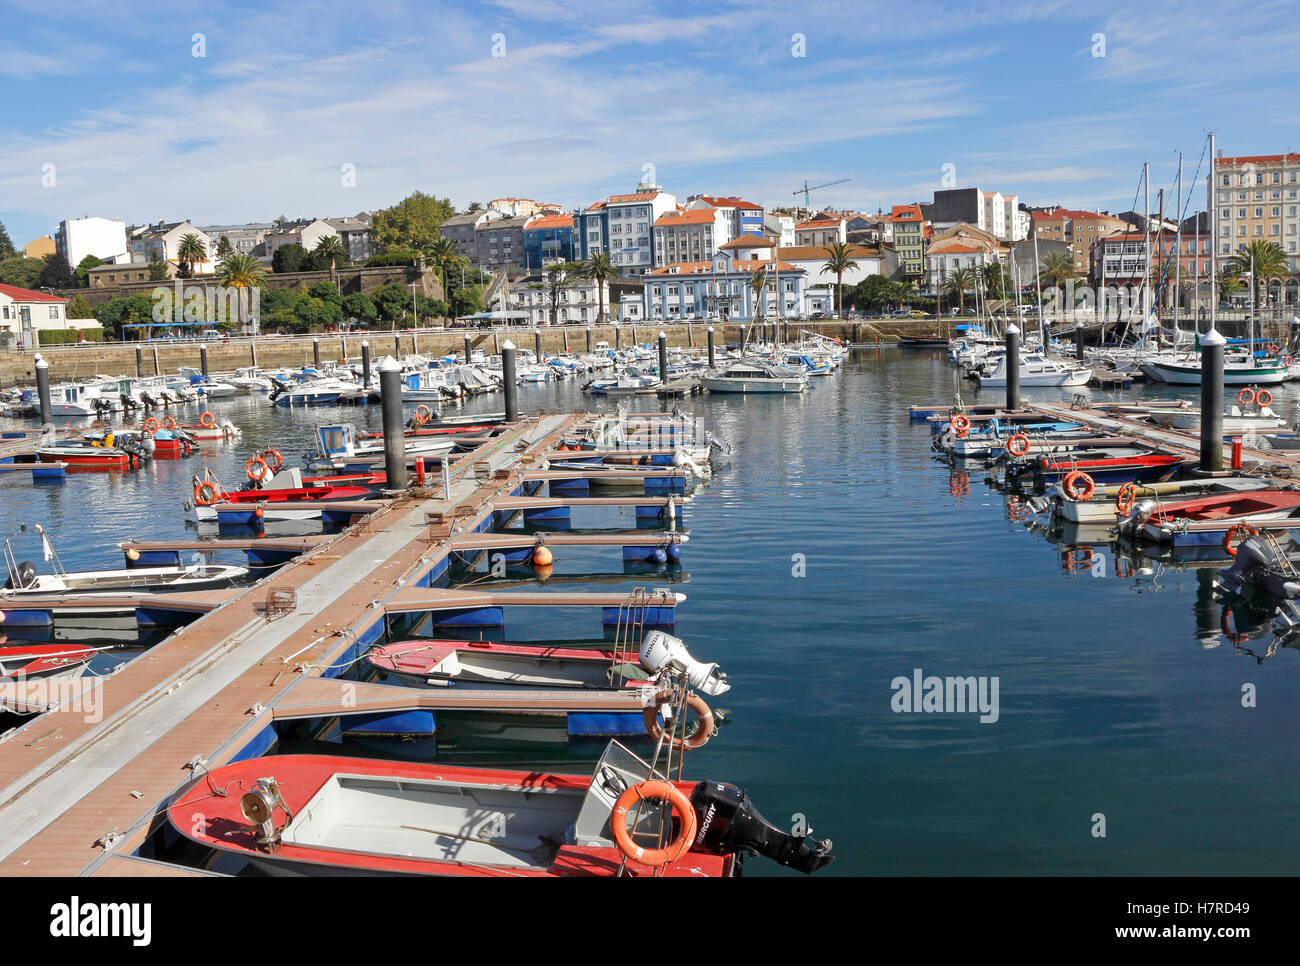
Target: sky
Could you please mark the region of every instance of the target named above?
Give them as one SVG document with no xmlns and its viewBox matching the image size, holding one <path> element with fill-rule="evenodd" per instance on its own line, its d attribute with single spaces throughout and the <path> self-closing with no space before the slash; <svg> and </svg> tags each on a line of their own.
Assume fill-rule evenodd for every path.
<svg viewBox="0 0 1300 966">
<path fill-rule="evenodd" d="M 1112 4 L 842 0 L 719 0 L 706 4 L 610 0 L 487 0 L 480 2 L 122 4 L 84 0 L 0 0 L 0 219 L 17 245 L 53 231 L 60 219 L 97 215 L 137 223 L 188 219 L 199 226 L 300 217 L 335 217 L 388 206 L 415 190 L 450 198 L 457 207 L 502 196 L 528 197 L 572 207 L 631 190 L 647 175 L 672 195 L 737 194 L 770 207 L 792 204 L 797 187 L 850 179 L 810 194 L 813 204 L 869 211 L 931 198 L 934 189 L 974 186 L 1018 195 L 1023 203 L 1121 211 L 1143 207 L 1138 188 L 1143 162 L 1151 162 L 1152 194 L 1164 184 L 1172 210 L 1178 151 L 1185 153 L 1185 186 L 1201 171 L 1189 211 L 1204 206 L 1205 136 L 1213 129 L 1225 154 L 1265 154 L 1300 149 L 1289 99 L 1300 78 L 1300 25 L 1291 2 Z"/>
</svg>

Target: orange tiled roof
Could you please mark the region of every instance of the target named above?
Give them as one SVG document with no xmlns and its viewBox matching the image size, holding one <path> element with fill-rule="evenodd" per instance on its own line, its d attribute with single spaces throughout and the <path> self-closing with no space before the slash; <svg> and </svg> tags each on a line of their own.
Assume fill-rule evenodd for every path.
<svg viewBox="0 0 1300 966">
<path fill-rule="evenodd" d="M 910 205 L 894 205 L 891 211 L 890 220 L 894 222 L 918 222 L 922 220 L 920 204 L 912 204 Z"/>
<path fill-rule="evenodd" d="M 732 207 L 740 209 L 755 210 L 762 210 L 762 206 L 749 202 L 738 197 L 732 196 L 725 197 L 719 196 L 709 196 L 701 195 L 700 199 L 715 207 Z"/>
<path fill-rule="evenodd" d="M 675 262 L 650 271 L 646 275 L 676 277 L 713 273 L 713 261 L 694 261 L 692 262 Z M 749 260 L 735 260 L 733 269 L 727 271 L 740 271 L 751 272 L 763 268 L 771 269 L 775 264 L 781 272 L 790 273 L 803 272 L 803 269 L 788 262 L 782 261 L 778 263 L 770 259 L 753 259 Z"/>
<path fill-rule="evenodd" d="M 609 204 L 628 202 L 646 201 L 653 200 L 658 194 L 658 192 L 642 192 L 630 194 L 610 196 L 605 202 Z"/>
<path fill-rule="evenodd" d="M 1253 163 L 1259 164 L 1276 163 L 1286 161 L 1300 161 L 1300 154 L 1294 153 L 1286 154 L 1249 156 L 1222 157 L 1215 159 L 1216 166 L 1235 166 L 1240 164 Z"/>
<path fill-rule="evenodd" d="M 771 247 L 773 243 L 768 239 L 760 237 L 751 233 L 746 233 L 719 247 L 724 250 L 757 247 Z"/>
<path fill-rule="evenodd" d="M 68 299 L 59 297 L 43 292 L 30 290 L 6 284 L 0 284 L 0 293 L 18 302 L 52 302 L 67 303 Z"/>
<path fill-rule="evenodd" d="M 711 224 L 715 221 L 716 209 L 695 209 L 687 211 L 680 210 L 663 214 L 654 223 L 654 227 L 668 227 L 695 224 Z"/>
<path fill-rule="evenodd" d="M 568 215 L 542 215 L 534 218 L 525 227 L 530 230 L 536 229 L 573 228 L 573 217 Z"/>
<path fill-rule="evenodd" d="M 779 248 L 778 255 L 782 259 L 794 261 L 826 260 L 829 256 L 825 246 L 788 246 Z M 879 255 L 879 250 L 857 245 L 850 245 L 848 249 L 850 257 L 875 257 Z"/>
</svg>

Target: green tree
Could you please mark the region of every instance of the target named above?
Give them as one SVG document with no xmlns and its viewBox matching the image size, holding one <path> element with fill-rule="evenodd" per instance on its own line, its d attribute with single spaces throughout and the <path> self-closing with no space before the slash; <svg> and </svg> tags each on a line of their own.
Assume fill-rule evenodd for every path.
<svg viewBox="0 0 1300 966">
<path fill-rule="evenodd" d="M 260 260 L 250 255 L 239 253 L 234 253 L 223 259 L 218 266 L 216 276 L 221 285 L 243 289 L 256 289 L 264 292 L 267 288 L 267 273 Z"/>
<path fill-rule="evenodd" d="M 764 317 L 765 292 L 769 281 L 767 272 L 765 268 L 760 268 L 752 273 L 746 283 L 754 295 L 756 305 L 754 318 L 755 322 L 761 322 Z"/>
<path fill-rule="evenodd" d="M 70 320 L 75 320 L 90 319 L 95 317 L 94 313 L 89 304 L 84 297 L 78 294 L 71 300 L 66 309 L 66 317 Z"/>
<path fill-rule="evenodd" d="M 1067 251 L 1052 251 L 1043 256 L 1039 264 L 1038 276 L 1040 283 L 1063 288 L 1067 283 L 1080 277 L 1074 266 L 1073 255 Z"/>
<path fill-rule="evenodd" d="M 903 282 L 892 283 L 891 302 L 896 303 L 899 310 L 903 309 L 906 302 L 916 295 L 916 287 L 914 282 L 910 281 L 901 281 Z"/>
<path fill-rule="evenodd" d="M 1227 301 L 1231 296 L 1244 288 L 1244 284 L 1239 276 L 1234 274 L 1229 270 L 1224 270 L 1217 276 L 1217 285 L 1220 301 Z"/>
<path fill-rule="evenodd" d="M 599 313 L 597 322 L 602 325 L 606 320 L 606 294 L 608 282 L 620 276 L 618 270 L 612 262 L 608 253 L 604 252 L 594 253 L 586 262 L 581 270 L 583 275 L 596 283 L 598 292 Z"/>
<path fill-rule="evenodd" d="M 1009 275 L 1003 265 L 999 262 L 995 261 L 984 266 L 981 272 L 983 286 L 989 297 L 995 299 L 1004 299 L 1008 297 L 1008 292 L 1011 286 Z"/>
<path fill-rule="evenodd" d="M 562 293 L 575 282 L 574 265 L 570 263 L 556 263 L 547 268 L 544 273 L 544 283 L 540 286 L 546 296 L 549 309 L 549 318 L 550 324 L 555 325 L 558 321 L 558 309 Z"/>
<path fill-rule="evenodd" d="M 401 320 L 411 307 L 410 292 L 401 285 L 396 283 L 389 283 L 379 289 L 373 294 L 372 298 L 380 319 L 394 325 Z"/>
<path fill-rule="evenodd" d="M 852 296 L 855 304 L 865 309 L 882 309 L 888 306 L 894 299 L 892 283 L 885 277 L 881 275 L 870 275 L 853 287 Z"/>
<path fill-rule="evenodd" d="M 107 263 L 107 262 L 93 255 L 86 255 L 78 264 L 76 268 L 75 273 L 79 286 L 84 287 L 88 287 L 88 274 L 89 270 Z"/>
<path fill-rule="evenodd" d="M 77 277 L 64 256 L 57 252 L 46 257 L 38 281 L 38 285 L 43 288 L 63 289 L 75 287 L 77 283 Z"/>
<path fill-rule="evenodd" d="M 343 310 L 346 317 L 354 318 L 365 327 L 370 327 L 378 318 L 378 312 L 374 303 L 368 296 L 360 292 L 350 294 L 343 299 Z"/>
<path fill-rule="evenodd" d="M 957 268 L 949 275 L 944 287 L 946 292 L 957 297 L 959 302 L 959 309 L 964 311 L 964 296 L 967 291 L 974 289 L 977 281 L 977 274 L 971 269 Z"/>
<path fill-rule="evenodd" d="M 156 252 L 151 252 L 149 260 L 149 280 L 154 281 L 162 281 L 168 278 L 167 264 L 160 260 Z"/>
<path fill-rule="evenodd" d="M 483 205 L 479 202 L 475 201 L 470 203 L 466 209 L 466 213 L 476 213 L 483 210 Z"/>
<path fill-rule="evenodd" d="M 822 269 L 834 273 L 837 278 L 838 317 L 843 318 L 843 285 L 842 280 L 844 273 L 858 267 L 857 263 L 851 258 L 852 246 L 843 242 L 837 242 L 825 248 L 829 256 Z"/>
<path fill-rule="evenodd" d="M 312 251 L 312 257 L 327 266 L 333 277 L 337 264 L 347 264 L 347 253 L 339 236 L 335 234 L 322 236 Z"/>
<path fill-rule="evenodd" d="M 304 247 L 296 243 L 291 243 L 282 246 L 275 251 L 272 261 L 272 271 L 278 274 L 283 273 L 292 273 L 305 270 L 304 263 L 308 257 L 308 253 Z"/>
<path fill-rule="evenodd" d="M 455 292 L 452 298 L 452 311 L 455 318 L 474 314 L 483 310 L 483 298 L 484 286 L 480 283 L 472 283 L 459 288 Z"/>
<path fill-rule="evenodd" d="M 196 264 L 207 260 L 208 255 L 205 243 L 197 233 L 191 232 L 186 234 L 181 238 L 177 251 L 177 262 L 184 267 L 183 277 L 193 277 Z"/>
<path fill-rule="evenodd" d="M 427 253 L 440 236 L 439 226 L 455 213 L 450 201 L 416 191 L 394 206 L 373 213 L 371 223 L 371 236 L 374 243 L 384 249 L 397 247 L 413 249 Z"/>
<path fill-rule="evenodd" d="M 16 250 L 4 225 L 0 222 L 0 261 L 10 258 L 16 254 Z"/>
<path fill-rule="evenodd" d="M 218 263 L 224 260 L 235 253 L 232 243 L 229 240 L 227 235 L 223 233 L 220 235 L 215 248 L 215 257 Z"/>
<path fill-rule="evenodd" d="M 449 274 L 467 264 L 468 260 L 460 254 L 455 244 L 451 239 L 444 237 L 439 237 L 431 245 L 428 252 L 428 256 L 435 268 L 439 271 L 444 294 L 450 293 Z"/>
<path fill-rule="evenodd" d="M 30 290 L 36 288 L 45 265 L 41 259 L 29 258 L 18 254 L 0 261 L 0 283 Z"/>
<path fill-rule="evenodd" d="M 1256 306 L 1262 304 L 1263 295 L 1270 280 L 1285 279 L 1291 277 L 1286 254 L 1280 246 L 1274 242 L 1258 239 L 1242 245 L 1228 261 L 1227 272 L 1239 279 L 1249 278 L 1253 272 L 1255 290 L 1253 294 Z"/>
</svg>

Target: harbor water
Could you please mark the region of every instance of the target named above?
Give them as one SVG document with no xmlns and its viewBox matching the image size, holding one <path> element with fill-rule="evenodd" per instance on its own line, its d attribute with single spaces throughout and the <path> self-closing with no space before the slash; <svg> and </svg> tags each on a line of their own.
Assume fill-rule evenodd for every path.
<svg viewBox="0 0 1300 966">
<path fill-rule="evenodd" d="M 777 826 L 810 827 L 835 841 L 833 874 L 937 875 L 990 874 L 1289 874 L 1298 866 L 1300 845 L 1283 832 L 1296 817 L 1300 778 L 1293 733 L 1299 713 L 1300 654 L 1285 645 L 1270 654 L 1271 631 L 1244 611 L 1226 619 L 1208 584 L 1217 568 L 1124 559 L 1098 544 L 1087 566 L 1062 566 L 1069 547 L 988 484 L 982 462 L 956 470 L 932 452 L 928 426 L 908 421 L 910 403 L 948 404 L 959 388 L 969 402 L 999 402 L 998 392 L 975 395 L 938 352 L 857 350 L 834 376 L 817 379 L 805 395 L 697 397 L 673 402 L 635 396 L 632 410 L 689 409 L 735 450 L 733 458 L 685 509 L 684 594 L 676 630 L 697 657 L 721 663 L 734 688 L 718 700 L 728 719 L 711 743 L 688 756 L 686 777 L 728 780 L 744 787 Z M 259 395 L 214 401 L 211 409 L 243 430 L 234 441 L 204 445 L 188 460 L 155 460 L 137 472 L 76 474 L 59 484 L 0 474 L 0 532 L 41 523 L 69 570 L 121 567 L 119 541 L 200 536 L 183 507 L 204 464 L 228 484 L 242 481 L 245 460 L 270 445 L 300 465 L 319 424 L 347 421 L 378 430 L 380 407 L 283 409 Z M 586 772 L 595 757 L 581 749 L 477 750 L 469 745 L 438 748 L 445 760 Z M 901 696 L 929 677 L 977 679 L 987 710 L 900 710 Z M 521 388 L 522 410 L 612 409 L 613 402 L 587 398 L 572 381 Z M 565 587 L 575 590 L 665 585 L 655 574 Z M 556 574 L 594 572 L 580 550 L 559 549 Z M 514 638 L 561 639 L 567 632 L 543 617 L 536 628 L 512 628 Z M 15 537 L 16 554 L 47 570 L 32 532 Z M 1294 423 L 1299 400 L 1289 386 L 1277 393 L 1274 409 Z M 139 653 L 149 640 L 96 658 L 100 671 Z M 456 413 L 501 410 L 499 394 L 454 407 Z M 1180 395 L 1167 387 L 1147 387 L 1101 398 Z M 1063 391 L 1027 390 L 1026 398 L 1069 402 Z M 783 874 L 773 862 L 753 862 L 746 874 Z"/>
</svg>

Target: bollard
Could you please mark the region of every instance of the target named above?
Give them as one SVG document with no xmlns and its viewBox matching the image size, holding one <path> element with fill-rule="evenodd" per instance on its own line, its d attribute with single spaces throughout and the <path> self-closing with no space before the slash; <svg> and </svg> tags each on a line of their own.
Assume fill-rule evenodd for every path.
<svg viewBox="0 0 1300 966">
<path fill-rule="evenodd" d="M 401 355 L 400 335 L 395 332 L 394 335 L 394 357 L 400 359 Z"/>
<path fill-rule="evenodd" d="M 693 338 L 693 326 L 691 322 L 687 322 L 687 337 L 686 344 L 688 349 L 694 347 Z"/>
<path fill-rule="evenodd" d="M 1083 336 L 1084 324 L 1082 320 L 1076 321 L 1076 359 L 1083 362 L 1084 356 L 1084 351 Z"/>
<path fill-rule="evenodd" d="M 412 333 L 411 339 L 412 341 L 412 353 L 415 355 L 419 355 L 418 342 L 418 331 Z"/>
<path fill-rule="evenodd" d="M 621 328 L 619 324 L 615 322 L 614 326 L 615 340 L 615 348 L 616 350 L 621 348 Z"/>
<path fill-rule="evenodd" d="M 543 361 L 542 342 L 540 329 L 536 329 L 534 333 L 535 349 L 535 362 L 539 364 Z"/>
<path fill-rule="evenodd" d="M 471 359 L 472 345 L 472 341 L 471 336 L 467 333 L 464 337 L 464 363 L 468 365 Z"/>
<path fill-rule="evenodd" d="M 710 326 L 707 329 L 707 344 L 708 366 L 711 370 L 716 368 L 715 343 L 715 332 L 714 327 Z"/>
<path fill-rule="evenodd" d="M 207 349 L 205 344 L 201 344 L 199 347 L 200 351 L 200 367 L 202 375 L 206 379 L 209 373 L 208 366 Z"/>
<path fill-rule="evenodd" d="M 565 327 L 562 332 L 563 346 L 563 351 L 566 355 L 570 352 L 569 341 L 569 331 L 567 327 Z"/>
<path fill-rule="evenodd" d="M 379 364 L 386 479 L 386 490 L 397 491 L 406 489 L 406 465 L 404 427 L 401 390 L 401 366 L 394 357 L 387 357 Z"/>
<path fill-rule="evenodd" d="M 155 376 L 161 374 L 161 371 L 159 359 L 159 351 L 156 345 L 153 349 L 154 371 Z"/>
<path fill-rule="evenodd" d="M 1200 469 L 1205 472 L 1217 472 L 1222 470 L 1223 456 L 1222 450 L 1224 391 L 1224 353 L 1226 341 L 1216 330 L 1212 329 L 1201 337 L 1201 404 Z"/>
<path fill-rule="evenodd" d="M 634 346 L 638 345 L 638 341 L 637 330 L 634 324 L 631 328 L 631 345 Z"/>
<path fill-rule="evenodd" d="M 747 328 L 744 324 L 740 324 L 739 354 L 743 357 L 745 352 L 747 339 Z"/>
<path fill-rule="evenodd" d="M 250 340 L 250 353 L 251 365 L 254 367 L 258 367 L 257 348 L 255 340 Z"/>
<path fill-rule="evenodd" d="M 1234 470 L 1241 470 L 1243 466 L 1243 437 L 1240 435 L 1234 435 L 1231 439 L 1232 445 L 1231 468 Z"/>
<path fill-rule="evenodd" d="M 369 388 L 370 384 L 371 368 L 370 346 L 367 340 L 363 340 L 361 345 L 362 363 L 362 371 L 363 387 Z"/>
<path fill-rule="evenodd" d="M 321 364 L 320 359 L 320 346 L 318 338 L 313 338 L 313 364 L 315 368 L 319 369 Z"/>
<path fill-rule="evenodd" d="M 340 337 L 341 359 L 346 363 L 348 356 L 348 351 L 346 335 L 341 334 Z"/>
<path fill-rule="evenodd" d="M 592 353 L 592 330 L 591 326 L 587 326 L 585 331 L 586 339 L 586 353 Z"/>
<path fill-rule="evenodd" d="M 1013 411 L 1017 409 L 1019 404 L 1020 344 L 1020 330 L 1015 324 L 1009 324 L 1005 330 L 1005 343 L 1006 353 L 1004 364 L 1006 375 L 1006 408 Z"/>
<path fill-rule="evenodd" d="M 659 373 L 662 385 L 666 385 L 668 381 L 668 362 L 667 337 L 665 331 L 660 331 L 657 338 L 658 346 L 658 355 Z"/>
<path fill-rule="evenodd" d="M 505 421 L 511 423 L 518 420 L 518 408 L 517 404 L 518 388 L 515 358 L 515 345 L 508 339 L 503 345 L 501 350 L 503 384 L 505 395 Z"/>
<path fill-rule="evenodd" d="M 48 364 L 43 357 L 38 355 L 35 364 L 35 371 L 39 401 L 40 417 L 43 426 L 52 423 L 52 409 L 48 368 Z"/>
<path fill-rule="evenodd" d="M 444 500 L 449 500 L 451 496 L 450 457 L 444 454 L 441 459 L 442 494 Z"/>
<path fill-rule="evenodd" d="M 136 368 L 137 378 L 143 377 L 143 351 L 142 346 L 137 345 L 135 350 L 136 358 Z"/>
<path fill-rule="evenodd" d="M 415 458 L 415 478 L 417 487 L 423 487 L 425 484 L 425 464 L 423 456 Z"/>
</svg>

